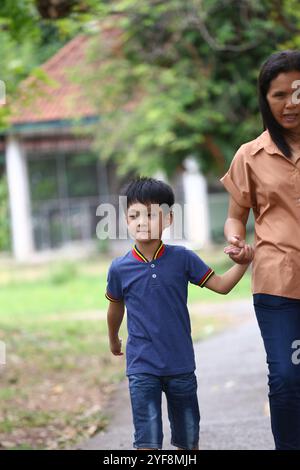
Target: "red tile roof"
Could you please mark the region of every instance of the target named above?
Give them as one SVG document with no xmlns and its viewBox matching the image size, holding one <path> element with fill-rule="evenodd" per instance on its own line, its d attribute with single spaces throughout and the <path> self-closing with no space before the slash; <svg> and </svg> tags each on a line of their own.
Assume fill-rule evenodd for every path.
<svg viewBox="0 0 300 470">
<path fill-rule="evenodd" d="M 84 71 L 85 63 L 85 58 L 90 39 L 90 36 L 78 35 L 63 47 L 40 68 L 47 74 L 47 83 L 41 82 L 36 92 L 36 87 L 32 86 L 31 99 L 27 100 L 21 97 L 30 95 L 30 87 L 37 79 L 31 76 L 23 82 L 20 87 L 20 98 L 13 110 L 12 114 L 11 123 L 15 124 L 62 120 L 69 119 L 93 116 L 97 114 L 96 110 L 86 98 L 82 88 L 71 76 L 73 69 L 79 67 Z"/>
</svg>

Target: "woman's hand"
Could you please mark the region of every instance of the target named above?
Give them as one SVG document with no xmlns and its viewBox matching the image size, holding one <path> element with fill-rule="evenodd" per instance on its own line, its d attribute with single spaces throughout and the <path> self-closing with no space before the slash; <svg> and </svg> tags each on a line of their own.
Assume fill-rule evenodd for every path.
<svg viewBox="0 0 300 470">
<path fill-rule="evenodd" d="M 240 235 L 236 235 L 231 237 L 227 242 L 231 245 L 224 247 L 224 253 L 228 254 L 233 261 L 238 264 L 249 264 L 253 260 L 254 254 L 254 250 L 252 246 L 245 243 L 245 240 L 240 240 Z"/>
</svg>

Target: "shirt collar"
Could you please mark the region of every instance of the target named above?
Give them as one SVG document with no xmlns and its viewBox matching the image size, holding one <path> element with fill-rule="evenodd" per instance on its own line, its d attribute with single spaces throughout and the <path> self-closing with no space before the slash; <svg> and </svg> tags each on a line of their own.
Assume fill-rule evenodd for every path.
<svg viewBox="0 0 300 470">
<path fill-rule="evenodd" d="M 272 154 L 278 154 L 284 156 L 280 149 L 277 146 L 273 141 L 268 130 L 265 130 L 253 143 L 250 153 L 253 156 L 261 150 L 264 149 L 267 153 Z"/>
<path fill-rule="evenodd" d="M 147 263 L 149 261 L 135 245 L 132 250 L 132 254 L 136 260 Z M 161 240 L 160 243 L 154 255 L 152 260 L 155 260 L 161 257 L 165 251 L 165 246 Z"/>
</svg>

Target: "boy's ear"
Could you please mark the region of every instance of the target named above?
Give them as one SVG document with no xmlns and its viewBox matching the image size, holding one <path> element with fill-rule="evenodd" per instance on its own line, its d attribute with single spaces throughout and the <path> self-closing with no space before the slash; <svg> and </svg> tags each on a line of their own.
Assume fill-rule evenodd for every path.
<svg viewBox="0 0 300 470">
<path fill-rule="evenodd" d="M 173 211 L 169 211 L 165 218 L 164 228 L 165 226 L 165 228 L 170 226 L 173 223 L 174 215 Z"/>
</svg>

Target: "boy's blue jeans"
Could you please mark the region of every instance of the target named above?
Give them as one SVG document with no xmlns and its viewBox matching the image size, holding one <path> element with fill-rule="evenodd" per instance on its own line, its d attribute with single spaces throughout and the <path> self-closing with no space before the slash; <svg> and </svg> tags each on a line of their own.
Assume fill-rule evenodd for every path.
<svg viewBox="0 0 300 470">
<path fill-rule="evenodd" d="M 194 372 L 191 373 L 162 377 L 144 373 L 129 375 L 129 386 L 135 432 L 134 448 L 161 449 L 163 441 L 162 418 L 161 408 L 162 392 L 165 392 L 167 401 L 168 411 L 172 437 L 171 444 L 182 449 L 192 449 L 198 447 L 199 435 L 199 424 L 200 418 L 197 394 L 197 381 Z"/>
<path fill-rule="evenodd" d="M 269 370 L 269 398 L 272 430 L 275 442 L 276 450 L 300 450 L 300 365 L 298 361 L 300 357 L 297 353 L 299 349 L 300 331 L 300 299 L 295 299 L 267 294 L 253 294 L 253 302 L 258 322 L 266 351 Z"/>
</svg>

